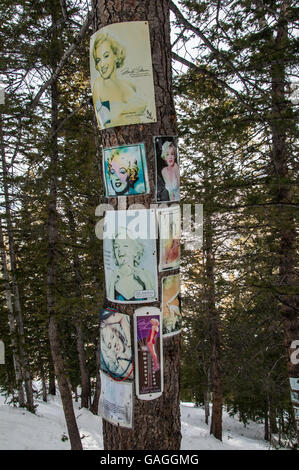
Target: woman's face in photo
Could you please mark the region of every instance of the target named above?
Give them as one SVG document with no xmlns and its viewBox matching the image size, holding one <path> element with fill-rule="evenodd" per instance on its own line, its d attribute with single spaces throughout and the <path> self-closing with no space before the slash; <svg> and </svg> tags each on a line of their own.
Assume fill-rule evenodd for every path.
<svg viewBox="0 0 299 470">
<path fill-rule="evenodd" d="M 97 70 L 100 74 L 103 80 L 109 79 L 114 71 L 115 69 L 115 56 L 111 48 L 109 41 L 105 41 L 98 45 L 96 49 L 95 60 L 95 66 Z"/>
<path fill-rule="evenodd" d="M 107 325 L 107 326 L 103 328 L 102 333 L 102 340 L 105 344 L 107 349 L 109 350 L 109 354 L 110 354 L 117 357 L 123 353 L 125 348 L 120 336 L 120 335 L 117 330 Z"/>
<path fill-rule="evenodd" d="M 115 242 L 114 247 L 114 251 L 116 260 L 119 266 L 134 266 L 134 260 L 135 256 L 134 249 L 134 245 L 131 240 L 126 239 L 122 240 L 123 239 L 119 239 Z"/>
<path fill-rule="evenodd" d="M 167 165 L 173 167 L 175 163 L 176 156 L 175 149 L 174 145 L 170 144 L 168 149 L 168 153 L 166 157 L 166 161 Z"/>
<path fill-rule="evenodd" d="M 118 158 L 114 158 L 111 163 L 111 166 L 109 172 L 111 184 L 116 194 L 122 194 L 128 191 L 129 189 L 129 176 L 127 172 L 127 169 L 122 160 Z"/>
</svg>

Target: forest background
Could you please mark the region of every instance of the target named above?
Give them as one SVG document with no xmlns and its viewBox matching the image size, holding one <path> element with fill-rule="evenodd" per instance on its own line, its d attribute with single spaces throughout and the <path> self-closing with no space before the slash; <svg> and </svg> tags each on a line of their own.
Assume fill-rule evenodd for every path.
<svg viewBox="0 0 299 470">
<path fill-rule="evenodd" d="M 221 410 L 223 405 L 245 423 L 250 419 L 265 422 L 265 440 L 277 436 L 279 442 L 291 446 L 296 444 L 296 426 L 290 398 L 289 376 L 298 377 L 298 363 L 290 364 L 289 348 L 291 340 L 298 340 L 298 274 L 296 270 L 296 236 L 298 200 L 298 160 L 296 156 L 296 51 L 299 47 L 296 32 L 297 10 L 293 1 L 191 1 L 171 2 L 173 75 L 179 134 L 182 204 L 203 204 L 204 233 L 202 250 L 191 251 L 185 242 L 181 259 L 183 324 L 181 374 L 181 399 L 205 405 L 207 422 L 209 401 L 217 412 L 217 422 L 212 423 L 211 432 L 221 440 Z M 104 201 L 101 162 L 101 144 L 92 106 L 89 78 L 89 39 L 92 32 L 92 7 L 87 1 L 14 1 L 0 0 L 1 81 L 5 89 L 5 102 L 0 104 L 1 220 L 0 337 L 6 348 L 6 364 L 0 366 L 0 386 L 13 402 L 34 411 L 34 396 L 40 392 L 46 401 L 48 393 L 55 394 L 56 383 L 51 351 L 59 364 L 60 388 L 67 394 L 68 382 L 83 406 L 97 413 L 100 387 L 98 347 L 99 331 L 98 316 L 104 293 L 104 279 L 101 241 L 95 237 L 95 208 Z M 57 261 L 54 288 L 50 262 L 54 255 Z M 43 386 L 41 391 L 32 390 L 32 379 L 40 379 Z M 53 225 L 53 210 L 57 217 Z"/>
</svg>

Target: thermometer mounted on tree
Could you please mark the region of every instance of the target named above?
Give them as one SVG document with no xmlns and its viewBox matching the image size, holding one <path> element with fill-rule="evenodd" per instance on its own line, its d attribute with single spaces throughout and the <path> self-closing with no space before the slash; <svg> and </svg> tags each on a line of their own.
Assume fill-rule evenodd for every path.
<svg viewBox="0 0 299 470">
<path fill-rule="evenodd" d="M 163 392 L 164 381 L 163 380 L 163 347 L 162 336 L 161 313 L 159 309 L 155 307 L 141 307 L 134 311 L 134 332 L 136 387 L 136 394 L 139 399 L 144 400 L 152 400 L 161 396 Z"/>
</svg>

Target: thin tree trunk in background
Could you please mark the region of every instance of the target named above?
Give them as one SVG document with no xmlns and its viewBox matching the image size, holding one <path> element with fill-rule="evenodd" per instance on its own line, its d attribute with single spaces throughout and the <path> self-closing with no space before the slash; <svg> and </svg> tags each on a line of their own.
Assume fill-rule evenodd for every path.
<svg viewBox="0 0 299 470">
<path fill-rule="evenodd" d="M 273 434 L 277 434 L 278 431 L 276 419 L 276 411 L 273 407 L 271 400 L 269 400 L 269 415 L 270 423 L 271 435 Z"/>
<path fill-rule="evenodd" d="M 101 389 L 100 365 L 100 350 L 99 352 L 100 346 L 100 336 L 99 336 L 97 345 L 96 354 L 96 378 L 95 391 L 93 401 L 90 410 L 93 414 L 97 415 L 98 413 L 98 408 Z"/>
<path fill-rule="evenodd" d="M 268 406 L 266 403 L 265 407 L 264 416 L 264 440 L 269 441 L 269 427 L 268 410 Z"/>
<path fill-rule="evenodd" d="M 294 210 L 288 206 L 293 200 L 292 189 L 289 172 L 290 152 L 286 134 L 285 121 L 288 109 L 285 90 L 286 80 L 286 65 L 285 60 L 276 59 L 273 63 L 272 68 L 272 119 L 271 123 L 272 131 L 272 150 L 276 193 L 274 197 L 278 207 L 276 218 L 276 228 L 280 243 L 279 277 L 277 289 L 284 326 L 284 342 L 286 347 L 289 377 L 299 378 L 299 364 L 291 362 L 292 343 L 299 339 L 298 304 L 298 296 L 295 292 L 298 281 L 296 277 L 296 230 L 294 218 Z M 273 46 L 277 52 L 277 56 L 287 49 L 288 31 L 288 20 L 290 13 L 291 0 L 286 0 L 281 3 L 279 20 Z M 297 441 L 299 444 L 299 431 L 297 427 Z"/>
<path fill-rule="evenodd" d="M 82 445 L 73 407 L 71 388 L 65 371 L 61 345 L 56 318 L 56 284 L 57 250 L 56 246 L 57 242 L 57 182 L 58 148 L 57 134 L 58 122 L 58 90 L 57 81 L 53 80 L 51 87 L 51 133 L 52 137 L 51 142 L 50 165 L 49 173 L 50 177 L 50 184 L 48 208 L 48 257 L 47 280 L 47 310 L 49 317 L 49 338 L 51 351 L 55 372 L 57 379 L 72 450 L 82 450 Z M 52 72 L 54 73 L 58 59 L 58 53 L 56 49 L 58 42 L 58 34 L 56 26 L 59 12 L 59 2 L 54 2 L 49 5 L 53 23 L 51 51 L 50 59 Z"/>
<path fill-rule="evenodd" d="M 88 408 L 90 400 L 90 380 L 86 360 L 84 337 L 82 329 L 82 319 L 81 308 L 76 306 L 75 320 L 76 336 L 76 342 L 79 361 L 81 381 L 81 407 Z M 72 210 L 68 208 L 66 211 L 69 222 L 70 231 L 73 249 L 73 261 L 75 280 L 76 295 L 78 304 L 80 304 L 82 297 L 82 290 L 81 286 L 82 280 L 78 255 L 76 248 L 77 243 L 75 222 Z"/>
<path fill-rule="evenodd" d="M 15 373 L 17 392 L 18 390 L 18 400 L 20 407 L 25 407 L 25 397 L 24 393 L 22 372 L 19 355 L 18 348 L 17 340 L 16 323 L 13 309 L 12 296 L 9 283 L 9 275 L 7 265 L 7 260 L 2 227 L 2 221 L 0 217 L 0 242 L 1 258 L 3 269 L 3 276 L 5 283 L 5 294 L 7 306 L 9 327 L 12 347 L 13 360 Z"/>
<path fill-rule="evenodd" d="M 210 431 L 217 439 L 222 440 L 222 408 L 223 404 L 222 383 L 222 377 L 220 351 L 220 342 L 219 319 L 215 303 L 215 287 L 214 270 L 215 264 L 213 252 L 213 240 L 211 216 L 208 214 L 205 219 L 205 240 L 206 262 L 205 270 L 206 286 L 206 293 L 207 307 L 209 315 L 210 329 L 211 359 L 210 357 L 211 377 L 212 399 L 212 411 Z"/>
<path fill-rule="evenodd" d="M 90 410 L 94 414 L 98 414 L 98 408 L 101 389 L 100 363 L 100 331 L 99 326 L 97 330 L 96 341 L 96 381 L 94 395 Z M 92 261 L 92 266 L 94 277 L 93 281 L 95 285 L 96 292 L 102 293 L 102 287 L 101 287 L 104 283 L 104 279 L 103 274 L 104 270 L 103 263 L 101 264 L 98 256 L 95 256 Z M 99 296 L 98 300 L 98 304 L 101 305 L 103 304 L 103 299 Z M 100 201 L 103 201 L 103 196 L 101 194 Z"/>
<path fill-rule="evenodd" d="M 42 358 L 40 352 L 38 352 L 38 359 L 39 365 L 40 375 L 42 382 L 42 393 L 43 401 L 46 402 L 47 402 L 47 388 L 46 383 L 45 372 Z"/>
<path fill-rule="evenodd" d="M 11 280 L 13 292 L 14 318 L 16 319 L 19 357 L 19 360 L 25 384 L 26 398 L 26 405 L 29 411 L 33 412 L 35 411 L 33 397 L 32 382 L 29 370 L 29 366 L 25 350 L 25 340 L 23 318 L 18 284 L 17 279 L 17 266 L 15 250 L 15 245 L 13 233 L 13 228 L 11 212 L 11 205 L 8 186 L 8 174 L 2 128 L 2 120 L 0 116 L 0 130 L 1 154 L 3 177 L 3 183 L 7 231 L 9 251 L 10 264 Z"/>
<path fill-rule="evenodd" d="M 51 395 L 55 396 L 56 394 L 55 372 L 54 369 L 54 368 L 52 356 L 50 351 L 49 354 L 48 360 L 49 368 L 48 374 L 49 380 L 49 388 L 48 393 Z"/>
<path fill-rule="evenodd" d="M 205 392 L 204 393 L 204 400 L 205 418 L 205 422 L 208 426 L 208 424 L 210 413 L 210 371 L 208 368 L 207 381 L 207 387 Z"/>
<path fill-rule="evenodd" d="M 116 2 L 111 0 L 94 0 L 94 31 L 109 24 L 128 21 L 148 21 L 150 32 L 154 81 L 156 98 L 157 122 L 146 125 L 132 125 L 106 129 L 101 132 L 101 143 L 106 147 L 144 142 L 145 146 L 151 193 L 147 195 L 127 198 L 125 202 L 130 204 L 141 203 L 146 208 L 150 208 L 150 204 L 155 202 L 155 163 L 153 141 L 153 136 L 176 135 L 176 117 L 172 92 L 169 5 L 169 0 L 161 0 L 157 2 L 152 0 L 125 0 Z M 104 446 L 105 450 L 146 449 L 156 450 L 179 449 L 181 440 L 179 385 L 180 363 L 180 334 L 163 339 L 164 357 L 164 391 L 161 397 L 151 401 L 140 400 L 134 395 L 133 408 L 134 406 L 133 429 L 127 429 L 115 426 L 103 420 L 103 428 Z M 133 336 L 133 323 L 132 318 L 135 309 L 134 305 L 127 304 L 121 306 L 121 311 L 131 316 L 131 333 Z M 113 205 L 117 208 L 117 198 L 111 198 Z M 160 301 L 152 304 L 160 309 Z M 163 276 L 159 275 L 159 287 Z M 106 305 L 111 306 L 107 300 Z"/>
</svg>

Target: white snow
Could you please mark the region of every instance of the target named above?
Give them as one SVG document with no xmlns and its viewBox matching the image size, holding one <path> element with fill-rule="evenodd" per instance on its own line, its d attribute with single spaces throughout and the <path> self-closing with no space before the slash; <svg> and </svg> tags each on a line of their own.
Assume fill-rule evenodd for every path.
<svg viewBox="0 0 299 470">
<path fill-rule="evenodd" d="M 59 396 L 49 396 L 47 404 L 40 399 L 36 399 L 37 409 L 35 415 L 23 409 L 6 404 L 4 395 L 0 395 L 0 450 L 65 450 L 70 449 L 70 441 L 61 439 L 68 435 L 61 403 Z M 209 434 L 209 425 L 204 424 L 204 408 L 195 408 L 192 403 L 181 403 L 182 437 L 181 450 L 269 450 L 269 444 L 263 440 L 263 424 L 250 422 L 246 427 L 235 418 L 231 417 L 224 411 L 223 416 L 223 443 Z M 84 450 L 103 450 L 102 427 L 102 419 L 85 409 L 79 409 L 79 403 L 74 402 L 75 412 Z"/>
</svg>

